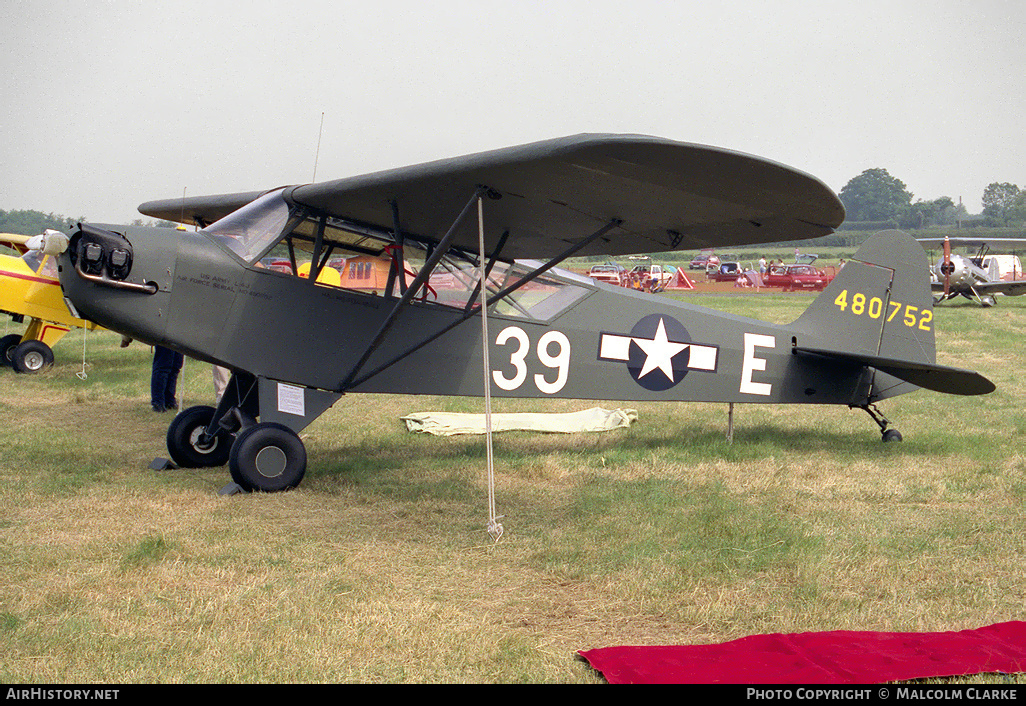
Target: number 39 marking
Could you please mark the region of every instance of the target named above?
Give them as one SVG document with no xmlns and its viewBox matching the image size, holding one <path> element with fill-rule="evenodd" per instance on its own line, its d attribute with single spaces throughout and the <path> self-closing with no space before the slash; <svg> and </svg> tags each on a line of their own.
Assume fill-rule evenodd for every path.
<svg viewBox="0 0 1026 706">
<path fill-rule="evenodd" d="M 535 374 L 532 379 L 538 390 L 546 394 L 554 394 L 560 391 L 566 383 L 568 374 L 571 348 L 567 336 L 559 331 L 551 330 L 541 336 L 538 342 L 536 352 L 537 358 L 544 366 L 556 370 L 556 379 L 550 383 L 543 374 Z M 510 353 L 510 363 L 515 371 L 513 377 L 506 377 L 501 370 L 492 370 L 493 380 L 498 387 L 507 391 L 516 390 L 525 383 L 528 373 L 526 359 L 530 349 L 530 341 L 526 332 L 519 327 L 510 326 L 499 333 L 495 341 L 496 345 L 503 346 L 513 338 L 518 346 Z M 558 350 L 553 354 L 550 350 L 553 346 Z"/>
</svg>

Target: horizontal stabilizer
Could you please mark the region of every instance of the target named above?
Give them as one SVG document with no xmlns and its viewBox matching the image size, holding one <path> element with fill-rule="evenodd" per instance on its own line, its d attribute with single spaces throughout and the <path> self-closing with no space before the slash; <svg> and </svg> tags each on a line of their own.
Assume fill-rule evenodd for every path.
<svg viewBox="0 0 1026 706">
<path fill-rule="evenodd" d="M 943 393 L 961 395 L 978 395 L 990 393 L 996 389 L 995 385 L 988 379 L 976 372 L 929 363 L 906 361 L 857 353 L 821 349 L 803 348 L 795 348 L 795 353 L 821 356 L 854 362 L 875 368 L 880 371 L 923 388 Z"/>
</svg>

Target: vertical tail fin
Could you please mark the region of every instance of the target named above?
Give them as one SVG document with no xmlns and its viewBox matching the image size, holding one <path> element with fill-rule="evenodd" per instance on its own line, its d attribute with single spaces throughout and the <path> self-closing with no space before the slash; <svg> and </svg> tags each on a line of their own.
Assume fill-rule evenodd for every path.
<svg viewBox="0 0 1026 706">
<path fill-rule="evenodd" d="M 790 327 L 797 332 L 818 340 L 814 347 L 910 362 L 933 364 L 936 356 L 933 315 L 933 302 L 928 273 L 929 261 L 922 246 L 905 233 L 894 230 L 877 233 L 865 241 L 850 261 L 845 264 L 831 283 Z"/>
</svg>

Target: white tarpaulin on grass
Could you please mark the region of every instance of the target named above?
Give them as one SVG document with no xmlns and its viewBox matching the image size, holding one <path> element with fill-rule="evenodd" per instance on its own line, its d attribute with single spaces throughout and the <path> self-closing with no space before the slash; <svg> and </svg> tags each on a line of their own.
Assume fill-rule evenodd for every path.
<svg viewBox="0 0 1026 706">
<path fill-rule="evenodd" d="M 492 415 L 492 432 L 513 430 L 564 433 L 598 432 L 627 427 L 638 418 L 637 410 L 623 409 L 607 410 L 598 407 L 571 413 L 508 413 Z M 482 434 L 486 432 L 484 415 L 469 413 L 419 412 L 402 417 L 409 431 L 444 436 L 464 434 Z"/>
</svg>

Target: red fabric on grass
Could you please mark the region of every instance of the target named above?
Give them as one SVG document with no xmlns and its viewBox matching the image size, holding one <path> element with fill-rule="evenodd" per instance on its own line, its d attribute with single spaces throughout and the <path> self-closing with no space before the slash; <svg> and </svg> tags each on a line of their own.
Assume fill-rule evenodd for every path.
<svg viewBox="0 0 1026 706">
<path fill-rule="evenodd" d="M 1010 673 L 1026 671 L 1026 622 L 1012 621 L 975 629 L 954 632 L 914 633 L 839 631 L 812 633 L 756 635 L 720 644 L 674 646 L 621 646 L 582 651 L 581 655 L 611 683 L 723 683 L 774 684 L 879 683 L 923 678 L 997 672 Z"/>
</svg>

